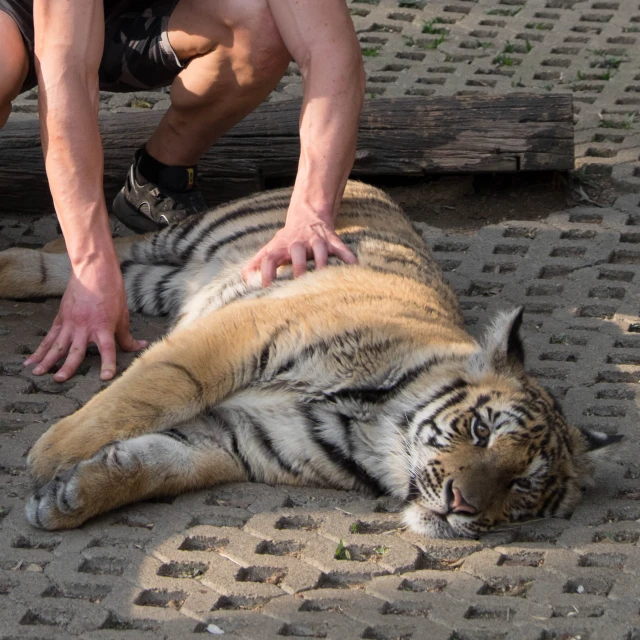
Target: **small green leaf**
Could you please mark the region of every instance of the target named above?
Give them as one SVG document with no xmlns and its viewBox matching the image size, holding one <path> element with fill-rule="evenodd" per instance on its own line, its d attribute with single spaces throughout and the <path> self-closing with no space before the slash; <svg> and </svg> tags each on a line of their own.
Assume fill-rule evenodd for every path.
<svg viewBox="0 0 640 640">
<path fill-rule="evenodd" d="M 349 549 L 345 546 L 342 539 L 340 539 L 338 546 L 335 552 L 334 556 L 336 560 L 351 560 L 351 553 Z"/>
</svg>

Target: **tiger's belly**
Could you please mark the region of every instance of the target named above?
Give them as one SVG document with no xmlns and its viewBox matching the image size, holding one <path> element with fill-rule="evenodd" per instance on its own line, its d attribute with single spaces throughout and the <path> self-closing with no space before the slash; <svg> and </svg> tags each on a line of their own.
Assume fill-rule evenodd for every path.
<svg viewBox="0 0 640 640">
<path fill-rule="evenodd" d="M 356 434 L 358 425 L 348 425 L 346 416 L 330 403 L 309 398 L 300 393 L 283 391 L 250 389 L 240 392 L 211 410 L 203 417 L 212 429 L 222 429 L 229 450 L 238 458 L 244 467 L 249 480 L 271 484 L 288 484 L 365 491 L 378 495 L 389 491 L 361 459 L 366 454 Z"/>
</svg>

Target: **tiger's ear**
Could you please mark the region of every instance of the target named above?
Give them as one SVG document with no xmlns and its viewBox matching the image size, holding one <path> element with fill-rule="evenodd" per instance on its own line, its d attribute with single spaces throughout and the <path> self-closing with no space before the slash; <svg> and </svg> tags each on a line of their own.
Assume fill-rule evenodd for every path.
<svg viewBox="0 0 640 640">
<path fill-rule="evenodd" d="M 480 344 L 481 350 L 471 358 L 469 364 L 472 371 L 480 373 L 490 370 L 501 371 L 509 369 L 514 373 L 524 372 L 524 362 L 525 358 L 523 344 L 520 338 L 519 331 L 522 321 L 524 308 L 520 307 L 510 312 L 502 312 L 495 319 L 485 334 Z"/>
<path fill-rule="evenodd" d="M 583 428 L 579 430 L 585 439 L 587 444 L 587 454 L 593 462 L 606 458 L 616 457 L 616 447 L 610 446 L 620 442 L 625 437 L 622 435 L 613 435 L 593 430 Z"/>
</svg>

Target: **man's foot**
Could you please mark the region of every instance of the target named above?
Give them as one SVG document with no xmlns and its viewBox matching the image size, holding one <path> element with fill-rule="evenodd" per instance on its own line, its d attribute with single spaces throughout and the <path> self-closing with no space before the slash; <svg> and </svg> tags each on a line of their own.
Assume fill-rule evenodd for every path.
<svg viewBox="0 0 640 640">
<path fill-rule="evenodd" d="M 182 221 L 189 216 L 206 211 L 206 204 L 196 182 L 196 167 L 170 167 L 163 165 L 152 159 L 150 160 L 161 167 L 156 177 L 157 181 L 147 181 L 139 169 L 141 156 L 147 152 L 142 148 L 137 151 L 124 186 L 113 201 L 113 213 L 124 225 L 140 234 L 157 230 L 170 224 Z M 171 183 L 172 188 L 164 185 Z"/>
</svg>

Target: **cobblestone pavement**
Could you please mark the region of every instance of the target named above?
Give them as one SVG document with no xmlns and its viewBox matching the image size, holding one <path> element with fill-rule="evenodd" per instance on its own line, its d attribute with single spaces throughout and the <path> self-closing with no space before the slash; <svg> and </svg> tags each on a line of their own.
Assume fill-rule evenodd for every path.
<svg viewBox="0 0 640 640">
<path fill-rule="evenodd" d="M 477 334 L 496 310 L 524 304 L 528 368 L 556 393 L 572 422 L 627 436 L 618 461 L 602 464 L 594 487 L 570 520 L 546 520 L 508 528 L 476 541 L 434 541 L 398 529 L 398 505 L 386 499 L 372 500 L 352 493 L 245 484 L 226 486 L 165 501 L 142 503 L 96 519 L 77 531 L 42 533 L 27 526 L 22 510 L 29 489 L 23 466 L 28 448 L 51 423 L 77 408 L 101 388 L 97 356 L 90 357 L 77 377 L 61 385 L 23 369 L 20 360 L 37 345 L 56 312 L 57 300 L 0 303 L 0 638 L 186 638 L 200 632 L 250 640 L 283 637 L 456 640 L 640 639 L 640 549 L 640 439 L 636 409 L 640 362 L 640 273 L 640 195 L 620 196 L 613 208 L 575 208 L 535 222 L 509 222 L 484 228 L 475 236 L 456 236 L 425 226 L 424 234 L 461 297 L 469 329 Z M 1 220 L 0 247 L 37 245 L 54 235 L 54 220 Z M 134 335 L 151 339 L 166 328 L 161 320 L 138 316 L 133 319 Z M 335 559 L 340 543 L 349 553 Z"/>
<path fill-rule="evenodd" d="M 365 57 L 368 80 L 367 91 L 371 97 L 458 95 L 481 93 L 503 94 L 513 92 L 572 92 L 574 97 L 577 166 L 592 165 L 589 169 L 609 174 L 620 183 L 640 190 L 640 9 L 638 0 L 603 1 L 591 0 L 385 0 L 351 0 L 350 5 Z"/>
</svg>

